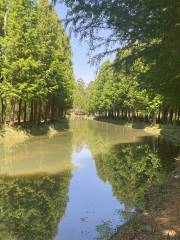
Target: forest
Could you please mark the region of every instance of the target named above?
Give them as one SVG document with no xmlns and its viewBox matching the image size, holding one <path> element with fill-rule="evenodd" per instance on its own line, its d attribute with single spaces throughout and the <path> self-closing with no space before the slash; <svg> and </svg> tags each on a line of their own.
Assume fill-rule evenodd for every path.
<svg viewBox="0 0 180 240">
<path fill-rule="evenodd" d="M 63 28 L 63 24 L 61 23 L 53 6 L 49 4 L 49 0 L 41 0 L 37 1 L 27 0 L 12 0 L 8 1 L 0 0 L 0 35 L 1 39 L 0 43 L 0 99 L 0 121 L 4 123 L 9 122 L 13 124 L 15 122 L 25 122 L 29 121 L 34 123 L 38 123 L 42 121 L 55 120 L 60 116 L 64 115 L 67 109 L 71 107 L 73 99 L 72 100 L 74 82 L 73 71 L 71 59 L 72 54 L 68 37 Z"/>
<path fill-rule="evenodd" d="M 133 121 L 137 120 L 155 123 L 172 123 L 176 124 L 180 122 L 180 11 L 180 4 L 178 0 L 169 1 L 159 0 L 153 3 L 147 0 L 135 1 L 130 0 L 112 1 L 108 0 L 104 1 L 81 1 L 63 0 L 67 7 L 67 14 L 64 25 L 59 19 L 54 6 L 59 1 L 37 0 L 14 0 L 8 1 L 0 0 L 0 30 L 1 40 L 0 48 L 1 52 L 0 57 L 1 64 L 0 71 L 0 121 L 4 123 L 27 122 L 39 123 L 57 119 L 65 115 L 68 109 L 80 109 L 94 115 Z M 96 79 L 87 86 L 81 81 L 75 83 L 73 71 L 72 56 L 69 38 L 63 27 L 67 27 L 82 39 L 89 39 L 89 49 L 91 53 L 96 52 L 90 59 L 91 63 L 101 64 L 97 73 Z M 113 61 L 105 60 L 113 52 L 116 56 Z M 108 34 L 102 34 L 105 29 Z"/>
<path fill-rule="evenodd" d="M 99 62 L 105 57 L 114 52 L 116 56 L 114 61 L 107 60 L 102 63 L 99 70 L 95 81 L 89 84 L 89 86 L 83 86 L 81 80 L 78 84 L 76 98 L 81 100 L 75 102 L 79 102 L 81 108 L 91 113 L 96 113 L 101 116 L 111 118 L 120 118 L 126 120 L 132 120 L 149 121 L 153 123 L 173 123 L 175 124 L 180 122 L 180 56 L 180 4 L 179 0 L 167 1 L 160 0 L 156 1 L 136 1 L 126 0 L 113 1 L 77 1 L 66 1 L 69 7 L 69 17 L 67 22 L 73 26 L 75 31 L 79 32 L 82 38 L 90 37 L 90 50 L 96 50 L 104 46 L 104 51 L 101 51 L 90 60 Z M 103 38 L 102 29 L 111 29 L 110 35 Z M 82 95 L 78 93 L 79 89 L 83 89 L 85 97 L 82 104 Z"/>
</svg>

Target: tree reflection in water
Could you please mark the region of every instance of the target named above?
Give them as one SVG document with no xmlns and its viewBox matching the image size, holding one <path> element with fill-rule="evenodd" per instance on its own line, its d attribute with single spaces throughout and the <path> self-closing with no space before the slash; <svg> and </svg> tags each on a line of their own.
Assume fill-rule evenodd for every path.
<svg viewBox="0 0 180 240">
<path fill-rule="evenodd" d="M 149 138 L 151 139 L 145 138 L 141 139 L 141 143 L 120 144 L 113 147 L 109 150 L 103 153 L 97 154 L 95 157 L 96 166 L 99 177 L 104 181 L 108 181 L 112 186 L 113 193 L 119 200 L 125 204 L 125 210 L 129 210 L 131 212 L 135 207 L 142 208 L 144 203 L 144 195 L 147 190 L 154 185 L 159 185 L 167 174 L 174 162 L 172 153 L 173 149 L 166 149 L 166 142 L 162 142 L 157 139 Z M 175 151 L 174 154 L 175 157 Z"/>
<path fill-rule="evenodd" d="M 34 239 L 39 240 L 49 240 L 54 239 L 57 231 L 57 227 L 59 220 L 63 217 L 68 200 L 67 191 L 68 193 L 68 187 L 71 176 L 70 171 L 65 171 L 55 175 L 48 176 L 46 175 L 42 176 L 8 177 L 0 177 L 0 239 L 4 239 L 8 240 L 12 239 L 25 240 L 30 240 Z"/>
</svg>

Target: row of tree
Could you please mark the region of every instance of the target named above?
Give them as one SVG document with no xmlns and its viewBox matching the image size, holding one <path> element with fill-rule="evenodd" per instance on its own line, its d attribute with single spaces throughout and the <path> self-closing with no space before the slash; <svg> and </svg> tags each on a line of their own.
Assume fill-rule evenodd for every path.
<svg viewBox="0 0 180 240">
<path fill-rule="evenodd" d="M 132 56 L 133 49 L 127 49 L 117 55 L 117 56 L 114 62 L 107 61 L 103 63 L 100 69 L 96 80 L 90 85 L 87 95 L 87 102 L 86 106 L 88 111 L 94 113 L 99 113 L 99 115 L 110 118 L 120 118 L 126 120 L 135 120 L 150 121 L 154 124 L 157 122 L 180 122 L 180 94 L 176 94 L 170 91 L 166 93 L 162 91 L 154 86 L 154 79 L 150 77 L 148 72 L 151 67 L 150 65 L 145 63 L 143 57 L 139 57 L 132 61 L 129 60 Z"/>
<path fill-rule="evenodd" d="M 90 38 L 90 50 L 100 50 L 99 54 L 91 60 L 100 59 L 110 53 L 114 52 L 118 52 L 114 62 L 106 62 L 101 66 L 96 81 L 90 87 L 90 97 L 88 92 L 87 108 L 90 112 L 97 113 L 111 117 L 120 117 L 128 119 L 139 119 L 165 122 L 180 122 L 180 27 L 180 7 L 179 0 L 167 1 L 161 0 L 153 1 L 143 0 L 139 1 L 125 0 L 117 0 L 113 1 L 109 0 L 89 1 L 91 0 L 81 1 L 65 0 L 68 7 L 67 24 L 70 24 L 76 33 L 79 32 L 81 38 Z M 105 28 L 107 34 L 102 34 Z M 105 47 L 103 52 L 101 46 Z"/>
<path fill-rule="evenodd" d="M 43 121 L 54 120 L 63 115 L 66 110 L 72 106 L 73 90 L 74 83 L 69 40 L 58 17 L 54 8 L 50 4 L 48 0 L 0 0 L 0 53 L 0 99 L 1 103 L 0 110 L 0 121 L 4 123 L 8 121 L 14 123 L 15 121 L 22 122 L 30 121 L 36 123 Z"/>
</svg>

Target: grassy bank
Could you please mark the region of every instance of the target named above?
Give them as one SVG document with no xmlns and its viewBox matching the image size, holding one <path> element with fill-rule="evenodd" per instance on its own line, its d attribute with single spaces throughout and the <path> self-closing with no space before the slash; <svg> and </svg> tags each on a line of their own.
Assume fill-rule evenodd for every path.
<svg viewBox="0 0 180 240">
<path fill-rule="evenodd" d="M 0 135 L 0 144 L 13 145 L 19 143 L 21 143 L 30 138 L 30 135 L 25 131 L 19 127 L 13 127 L 9 125 L 3 125 L 5 126 L 1 126 Z"/>
<path fill-rule="evenodd" d="M 180 240 L 180 174 L 180 156 L 177 156 L 176 161 L 176 166 L 174 171 L 170 173 L 163 185 L 157 187 L 153 187 L 147 191 L 145 198 L 145 206 L 142 212 L 137 214 L 129 221 L 118 229 L 117 233 L 112 236 L 111 240 Z M 131 122 L 113 120 L 101 119 L 96 119 L 99 121 L 103 121 L 110 122 L 114 124 L 123 125 L 132 128 L 138 129 L 142 129 L 149 134 L 155 136 L 161 136 L 171 142 L 177 145 L 180 145 L 180 127 L 171 125 L 158 124 L 154 126 L 150 126 L 150 124 L 139 122 L 129 123 Z"/>
<path fill-rule="evenodd" d="M 38 136 L 45 136 L 52 137 L 60 132 L 66 130 L 64 129 L 68 129 L 68 123 L 66 119 L 63 119 L 59 121 L 54 123 L 42 123 L 38 125 L 30 124 L 30 123 L 18 125 L 11 126 L 9 125 L 1 125 L 0 128 L 0 144 L 5 144 L 10 146 L 13 145 L 24 142 L 25 141 L 33 137 Z"/>
<path fill-rule="evenodd" d="M 99 117 L 98 117 L 91 115 L 80 115 L 80 116 L 73 114 L 71 114 L 70 117 L 72 119 L 81 118 L 79 119 L 89 120 L 93 120 L 107 122 L 119 125 L 127 126 L 128 127 L 138 129 L 142 129 L 146 132 L 151 135 L 158 136 L 162 136 L 168 140 L 176 144 L 176 145 L 180 145 L 180 126 L 178 126 L 170 124 L 157 124 L 154 126 L 148 123 L 142 122 L 136 121 L 138 122 L 130 122 L 123 120 L 110 119 Z"/>
<path fill-rule="evenodd" d="M 120 227 L 115 235 L 110 239 L 112 240 L 179 240 L 180 238 L 180 187 L 180 156 L 176 161 L 176 168 L 169 176 L 163 186 L 158 187 L 150 189 L 147 193 L 145 199 L 145 207 L 142 213 L 138 214 L 134 217 L 127 223 Z"/>
<path fill-rule="evenodd" d="M 88 118 L 88 116 L 83 117 L 86 119 L 108 122 L 119 125 L 121 125 L 136 129 L 141 129 L 148 133 L 148 134 L 156 136 L 162 136 L 168 140 L 176 144 L 176 145 L 180 145 L 180 126 L 178 126 L 170 124 L 157 124 L 154 126 L 151 125 L 151 124 L 143 122 L 130 122 L 122 120 L 110 119 L 103 118 L 99 117 L 97 117 L 91 118 L 93 117 Z"/>
</svg>

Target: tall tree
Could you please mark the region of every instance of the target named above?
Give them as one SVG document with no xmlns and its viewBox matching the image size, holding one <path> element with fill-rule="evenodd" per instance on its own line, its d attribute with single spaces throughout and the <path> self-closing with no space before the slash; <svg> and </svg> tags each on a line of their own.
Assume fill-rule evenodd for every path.
<svg viewBox="0 0 180 240">
<path fill-rule="evenodd" d="M 179 0 L 168 1 L 160 0 L 155 1 L 143 0 L 131 1 L 133 0 L 114 0 L 113 2 L 109 0 L 91 1 L 90 0 L 80 1 L 64 0 L 68 8 L 66 23 L 70 25 L 74 32 L 79 33 L 81 39 L 89 37 L 90 48 L 91 50 L 99 49 L 99 46 L 105 46 L 105 51 L 100 52 L 97 57 L 100 58 L 107 54 L 118 50 L 123 55 L 123 49 L 133 47 L 133 51 L 130 58 L 134 60 L 143 57 L 143 61 L 148 65 L 148 70 L 139 76 L 147 85 L 150 91 L 163 96 L 164 100 L 164 114 L 166 119 L 168 115 L 167 112 L 169 111 L 171 120 L 173 115 L 179 115 L 180 109 L 179 104 L 180 100 L 179 96 L 180 88 L 180 57 L 180 47 L 179 43 L 180 39 L 180 5 Z M 105 30 L 106 34 L 101 33 Z M 121 65 L 122 61 L 118 63 Z"/>
<path fill-rule="evenodd" d="M 3 18 L 6 23 L 1 28 L 4 33 L 1 38 L 1 63 L 1 79 L 0 90 L 2 106 L 2 119 L 5 123 L 7 119 L 13 122 L 17 119 L 20 124 L 20 122 L 29 120 L 36 123 L 49 120 L 54 120 L 63 115 L 66 110 L 71 107 L 74 83 L 69 40 L 57 15 L 53 7 L 50 5 L 48 0 L 33 1 L 31 0 L 13 0 L 11 1 L 0 2 L 2 20 Z"/>
</svg>

